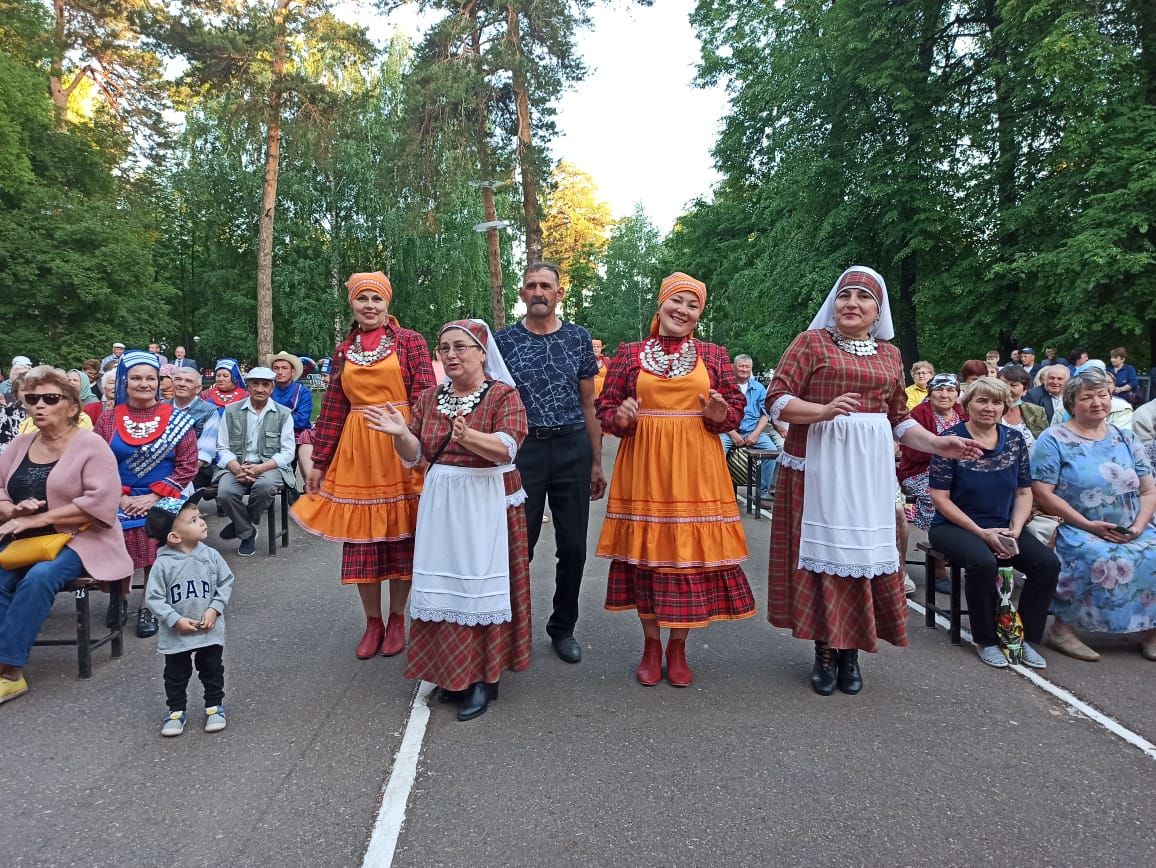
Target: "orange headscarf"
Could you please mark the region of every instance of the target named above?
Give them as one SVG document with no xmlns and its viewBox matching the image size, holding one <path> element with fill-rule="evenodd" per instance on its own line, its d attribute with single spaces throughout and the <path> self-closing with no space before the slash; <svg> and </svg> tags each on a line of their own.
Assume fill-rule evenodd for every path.
<svg viewBox="0 0 1156 868">
<path fill-rule="evenodd" d="M 387 304 L 392 300 L 393 290 L 389 279 L 383 272 L 354 273 L 345 284 L 348 290 L 348 298 L 351 304 L 359 293 L 367 289 L 374 290 L 386 298 Z"/>
<path fill-rule="evenodd" d="M 657 303 L 659 307 L 667 300 L 678 292 L 689 291 L 696 295 L 701 305 L 705 307 L 707 292 L 705 284 L 682 272 L 675 272 L 662 280 Z M 651 322 L 650 333 L 651 338 L 659 335 L 659 318 L 657 310 Z"/>
</svg>

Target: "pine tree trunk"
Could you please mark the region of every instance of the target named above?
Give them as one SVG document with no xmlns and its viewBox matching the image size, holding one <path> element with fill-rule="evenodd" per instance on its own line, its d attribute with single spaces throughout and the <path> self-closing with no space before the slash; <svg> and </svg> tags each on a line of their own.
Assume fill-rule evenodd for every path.
<svg viewBox="0 0 1156 868">
<path fill-rule="evenodd" d="M 63 85 L 63 56 L 66 49 L 65 43 L 65 8 L 62 0 L 54 0 L 53 5 L 54 20 L 53 29 L 53 50 L 50 65 L 49 87 L 54 109 L 54 118 L 56 129 L 62 131 L 67 127 L 67 112 L 68 94 Z"/>
<path fill-rule="evenodd" d="M 523 51 L 519 16 L 514 4 L 507 4 L 507 38 L 512 45 L 514 59 L 512 76 L 517 122 L 517 154 L 521 173 L 523 208 L 525 220 L 527 265 L 541 260 L 542 252 L 542 234 L 539 211 L 538 182 L 534 161 L 528 80 L 525 71 L 525 64 L 529 62 Z"/>
<path fill-rule="evenodd" d="M 486 92 L 486 83 L 482 66 L 481 35 L 477 17 L 477 7 L 475 3 L 471 8 L 472 40 L 473 52 L 478 78 L 476 96 L 477 128 L 477 143 L 482 186 L 484 220 L 490 223 L 498 221 L 493 189 L 493 174 L 489 143 L 489 107 Z M 496 330 L 505 326 L 505 308 L 499 230 L 496 226 L 486 230 L 487 255 L 491 293 L 491 327 Z"/>
</svg>

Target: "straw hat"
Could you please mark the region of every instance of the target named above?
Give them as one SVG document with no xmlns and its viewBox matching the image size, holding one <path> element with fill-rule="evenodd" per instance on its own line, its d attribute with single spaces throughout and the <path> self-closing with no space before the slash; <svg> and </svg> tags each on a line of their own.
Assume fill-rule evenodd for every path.
<svg viewBox="0 0 1156 868">
<path fill-rule="evenodd" d="M 289 362 L 292 366 L 294 370 L 294 380 L 298 380 L 303 376 L 304 368 L 302 361 L 299 357 L 283 351 L 275 354 L 266 355 L 266 364 L 271 368 L 274 361 L 279 360 L 283 360 Z"/>
</svg>

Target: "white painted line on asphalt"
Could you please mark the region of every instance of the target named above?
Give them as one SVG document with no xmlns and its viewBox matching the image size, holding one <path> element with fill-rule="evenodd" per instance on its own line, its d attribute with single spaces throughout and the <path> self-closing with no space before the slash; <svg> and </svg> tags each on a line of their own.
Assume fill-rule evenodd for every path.
<svg viewBox="0 0 1156 868">
<path fill-rule="evenodd" d="M 435 685 L 423 680 L 415 693 L 401 744 L 394 759 L 392 769 L 383 792 L 382 804 L 377 815 L 369 844 L 362 864 L 364 868 L 388 868 L 392 865 L 406 810 L 408 800 L 416 775 L 417 764 L 430 715 L 428 697 Z"/>
<path fill-rule="evenodd" d="M 1156 745 L 1070 692 L 1039 675 L 1037 671 L 1025 666 L 1013 664 L 1008 667 L 1027 680 L 1064 703 L 1070 710 L 1085 716 L 1114 735 L 1137 748 L 1151 759 L 1156 760 Z M 921 615 L 926 615 L 926 608 L 921 604 L 909 598 L 907 602 L 909 607 Z M 945 629 L 950 629 L 950 622 L 938 613 L 935 618 L 937 624 Z M 961 629 L 961 638 L 968 643 L 973 642 L 973 636 L 965 629 Z"/>
</svg>

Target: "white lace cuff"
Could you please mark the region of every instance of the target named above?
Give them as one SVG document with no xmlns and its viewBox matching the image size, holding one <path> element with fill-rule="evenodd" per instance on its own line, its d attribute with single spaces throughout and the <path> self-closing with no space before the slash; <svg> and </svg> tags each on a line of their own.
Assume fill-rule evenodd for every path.
<svg viewBox="0 0 1156 868">
<path fill-rule="evenodd" d="M 510 462 L 513 462 L 518 452 L 518 446 L 514 438 L 504 432 L 495 432 L 495 436 L 505 445 L 508 453 Z"/>
<path fill-rule="evenodd" d="M 506 506 L 509 508 L 523 505 L 526 501 L 527 497 L 526 492 L 521 488 L 513 493 L 506 496 Z"/>
<path fill-rule="evenodd" d="M 778 461 L 780 466 L 789 468 L 796 471 L 805 471 L 805 458 L 799 456 L 795 456 L 784 451 L 780 455 Z"/>
<path fill-rule="evenodd" d="M 912 427 L 920 425 L 917 421 L 911 418 L 908 418 L 894 427 L 893 432 L 894 441 L 899 442 L 904 434 Z"/>
<path fill-rule="evenodd" d="M 772 423 L 777 423 L 782 411 L 790 401 L 795 400 L 796 396 L 788 394 L 779 397 L 772 405 L 770 410 L 769 417 Z"/>
</svg>

